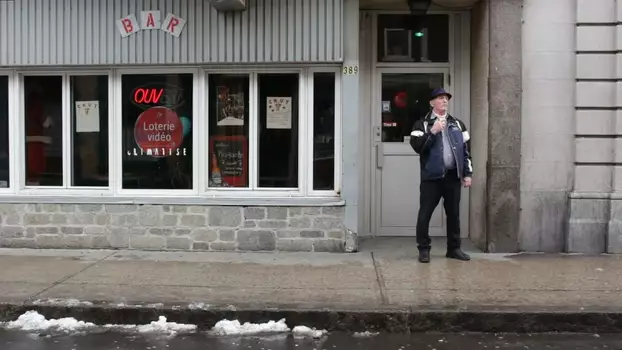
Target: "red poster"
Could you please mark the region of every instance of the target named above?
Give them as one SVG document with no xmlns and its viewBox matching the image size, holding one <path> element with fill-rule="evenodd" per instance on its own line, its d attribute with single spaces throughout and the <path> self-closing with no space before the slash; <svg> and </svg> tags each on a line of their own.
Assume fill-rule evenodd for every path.
<svg viewBox="0 0 622 350">
<path fill-rule="evenodd" d="M 210 167 L 211 180 L 210 182 L 212 187 L 246 187 L 248 178 L 248 150 L 247 139 L 243 136 L 212 136 L 210 140 Z"/>
</svg>

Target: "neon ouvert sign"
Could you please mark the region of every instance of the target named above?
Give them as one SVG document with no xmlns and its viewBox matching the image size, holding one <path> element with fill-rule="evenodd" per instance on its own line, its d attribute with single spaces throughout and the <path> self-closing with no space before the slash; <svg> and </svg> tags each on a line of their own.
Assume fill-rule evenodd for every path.
<svg viewBox="0 0 622 350">
<path fill-rule="evenodd" d="M 129 96 L 132 103 L 144 110 L 157 106 L 165 106 L 174 110 L 185 103 L 184 98 L 184 90 L 177 86 L 170 84 L 151 83 L 134 88 Z"/>
<path fill-rule="evenodd" d="M 164 88 L 138 88 L 134 90 L 133 100 L 134 102 L 141 105 L 146 104 L 159 104 L 160 101 L 164 92 Z"/>
</svg>

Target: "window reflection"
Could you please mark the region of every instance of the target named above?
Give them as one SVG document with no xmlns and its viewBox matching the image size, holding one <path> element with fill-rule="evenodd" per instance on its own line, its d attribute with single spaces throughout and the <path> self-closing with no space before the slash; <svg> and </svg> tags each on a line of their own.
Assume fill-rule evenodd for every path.
<svg viewBox="0 0 622 350">
<path fill-rule="evenodd" d="M 63 186 L 62 122 L 62 76 L 24 76 L 25 104 L 24 108 L 26 145 L 26 184 L 30 186 Z"/>
<path fill-rule="evenodd" d="M 259 100 L 258 104 L 259 110 L 259 187 L 294 188 L 298 187 L 298 106 L 299 78 L 298 74 L 259 74 L 258 78 L 259 94 Z"/>
<path fill-rule="evenodd" d="M 9 160 L 10 156 L 9 149 L 9 116 L 8 118 L 9 110 L 9 80 L 7 76 L 0 76 L 0 188 L 6 188 L 10 186 L 9 177 L 10 177 L 9 166 Z"/>
<path fill-rule="evenodd" d="M 408 142 L 410 139 L 410 134 L 415 121 L 425 116 L 430 110 L 430 106 L 429 97 L 434 88 L 442 87 L 444 77 L 442 73 L 432 73 L 428 74 L 423 73 L 419 74 L 382 74 L 382 99 L 381 103 L 382 131 L 382 142 Z"/>
<path fill-rule="evenodd" d="M 193 189 L 192 135 L 193 119 L 192 111 L 193 101 L 193 74 L 169 74 L 167 75 L 123 75 L 122 80 L 122 144 L 123 160 L 122 165 L 124 189 Z"/>
<path fill-rule="evenodd" d="M 335 148 L 335 73 L 315 73 L 313 83 L 314 95 L 313 108 L 314 138 L 313 151 L 313 190 L 334 190 Z"/>
<path fill-rule="evenodd" d="M 377 35 L 378 61 L 383 62 L 399 61 L 408 62 L 449 62 L 449 16 L 441 14 L 437 15 L 401 15 L 387 14 L 378 16 L 378 31 Z"/>
<path fill-rule="evenodd" d="M 209 187 L 248 187 L 248 158 L 249 114 L 249 84 L 250 80 L 248 75 L 209 75 L 209 156 Z"/>
<path fill-rule="evenodd" d="M 109 176 L 108 147 L 109 143 L 108 122 L 108 76 L 71 76 L 72 139 L 73 168 L 71 186 L 109 186 Z"/>
</svg>

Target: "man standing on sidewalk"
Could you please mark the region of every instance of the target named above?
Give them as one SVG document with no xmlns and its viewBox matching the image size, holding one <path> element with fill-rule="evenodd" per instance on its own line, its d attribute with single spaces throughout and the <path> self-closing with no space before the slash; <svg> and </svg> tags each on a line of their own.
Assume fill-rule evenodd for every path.
<svg viewBox="0 0 622 350">
<path fill-rule="evenodd" d="M 420 156 L 421 179 L 420 190 L 420 205 L 416 230 L 416 235 L 419 253 L 419 262 L 428 263 L 430 259 L 431 240 L 429 236 L 429 221 L 442 196 L 447 219 L 447 250 L 446 257 L 466 261 L 470 260 L 469 256 L 460 249 L 460 223 L 459 214 L 461 191 L 461 185 L 471 187 L 472 166 L 469 151 L 469 134 L 465 124 L 460 120 L 448 114 L 448 103 L 453 96 L 440 87 L 434 90 L 430 99 L 431 111 L 422 119 L 416 121 L 411 134 L 410 144 Z"/>
</svg>

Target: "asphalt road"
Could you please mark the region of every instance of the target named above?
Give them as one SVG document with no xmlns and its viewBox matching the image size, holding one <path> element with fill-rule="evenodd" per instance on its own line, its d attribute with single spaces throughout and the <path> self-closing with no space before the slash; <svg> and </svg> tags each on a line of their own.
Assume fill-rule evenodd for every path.
<svg viewBox="0 0 622 350">
<path fill-rule="evenodd" d="M 332 334 L 322 340 L 296 339 L 289 335 L 279 335 L 256 337 L 211 337 L 204 334 L 183 334 L 172 337 L 163 335 L 141 334 L 129 334 L 105 332 L 79 335 L 49 335 L 0 330 L 0 349 L 5 350 L 177 350 L 291 350 L 400 350 L 419 349 L 434 350 L 520 349 L 543 350 L 592 350 L 599 349 L 622 350 L 622 335 L 572 335 L 566 334 L 544 335 L 478 334 L 426 334 L 406 335 L 384 334 L 363 338 L 345 334 Z"/>
</svg>

